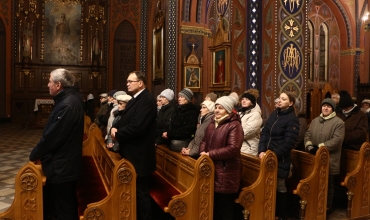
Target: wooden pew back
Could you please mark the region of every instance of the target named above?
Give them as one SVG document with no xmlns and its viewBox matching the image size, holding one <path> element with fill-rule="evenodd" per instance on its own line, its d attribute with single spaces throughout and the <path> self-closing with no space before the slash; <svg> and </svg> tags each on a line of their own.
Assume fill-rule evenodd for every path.
<svg viewBox="0 0 370 220">
<path fill-rule="evenodd" d="M 348 203 L 347 208 L 347 218 L 369 217 L 370 215 L 370 161 L 370 142 L 366 142 L 361 145 L 360 151 L 355 151 L 346 149 L 342 149 L 341 166 L 341 173 L 344 177 L 344 179 L 341 183 L 341 185 L 346 187 L 348 191 L 347 192 Z"/>
<path fill-rule="evenodd" d="M 278 164 L 276 156 L 272 151 L 267 151 L 265 156 L 261 160 L 259 157 L 241 153 L 242 164 L 243 164 L 241 185 L 242 189 L 236 202 L 241 204 L 244 208 L 243 213 L 245 219 L 275 219 L 275 208 L 277 176 L 277 170 Z"/>
<path fill-rule="evenodd" d="M 300 219 L 310 219 L 325 220 L 326 218 L 327 197 L 329 168 L 329 151 L 324 147 L 320 147 L 315 156 L 305 152 L 296 150 L 292 150 L 291 156 L 293 167 L 293 177 L 287 180 L 288 189 L 292 190 L 294 194 L 299 195 L 301 199 L 300 202 L 301 207 L 300 214 Z"/>
<path fill-rule="evenodd" d="M 44 183 L 45 185 L 46 178 L 43 174 L 42 170 L 40 165 L 35 165 L 31 162 L 29 162 L 21 168 L 17 174 L 15 180 L 15 190 L 14 199 L 12 205 L 4 212 L 0 214 L 0 219 L 43 219 L 43 199 L 42 192 Z"/>
<path fill-rule="evenodd" d="M 98 202 L 89 204 L 84 212 L 84 216 L 80 219 L 100 219 L 103 215 L 105 219 L 119 219 L 136 220 L 136 172 L 132 164 L 127 160 L 121 158 L 119 154 L 107 150 L 105 143 L 100 130 L 96 124 L 92 124 L 90 127 L 89 145 L 84 146 L 83 151 L 83 155 L 93 157 L 103 183 L 108 194 L 106 198 Z"/>
<path fill-rule="evenodd" d="M 178 190 L 180 194 L 173 196 L 167 207 L 164 208 L 164 211 L 169 213 L 177 219 L 181 219 L 185 220 L 192 219 L 213 219 L 213 207 L 214 185 L 214 165 L 212 160 L 207 156 L 202 156 L 197 160 L 190 157 L 181 155 L 181 153 L 171 151 L 165 146 L 157 146 L 156 153 L 156 160 L 157 168 L 156 173 Z"/>
</svg>

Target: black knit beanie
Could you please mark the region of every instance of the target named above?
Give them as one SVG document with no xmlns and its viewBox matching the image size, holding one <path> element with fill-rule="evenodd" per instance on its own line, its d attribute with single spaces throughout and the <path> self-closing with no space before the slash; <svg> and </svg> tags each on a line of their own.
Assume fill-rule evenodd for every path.
<svg viewBox="0 0 370 220">
<path fill-rule="evenodd" d="M 242 98 L 246 98 L 250 100 L 253 106 L 257 105 L 256 104 L 256 100 L 255 96 L 249 93 L 245 93 L 240 97 Z"/>
</svg>

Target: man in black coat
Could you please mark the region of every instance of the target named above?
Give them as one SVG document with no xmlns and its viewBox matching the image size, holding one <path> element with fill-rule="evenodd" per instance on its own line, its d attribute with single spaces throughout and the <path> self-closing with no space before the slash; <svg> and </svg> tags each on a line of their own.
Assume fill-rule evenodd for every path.
<svg viewBox="0 0 370 220">
<path fill-rule="evenodd" d="M 54 97 L 55 105 L 50 115 L 41 139 L 30 153 L 29 160 L 42 165 L 42 169 L 47 179 L 43 192 L 44 194 L 44 219 L 66 219 L 75 220 L 79 219 L 78 212 L 76 188 L 76 184 L 81 172 L 81 167 L 82 147 L 84 124 L 84 104 L 82 96 L 80 95 L 78 87 L 75 86 L 76 82 L 75 76 L 65 69 L 56 69 L 50 73 L 50 77 L 48 85 L 50 94 Z"/>
<path fill-rule="evenodd" d="M 122 113 L 120 121 L 113 126 L 111 130 L 111 136 L 119 141 L 120 149 L 120 155 L 131 162 L 136 170 L 137 176 L 136 188 L 137 192 L 137 220 L 147 220 L 152 218 L 151 207 L 151 200 L 149 192 L 150 175 L 156 170 L 155 155 L 155 147 L 156 125 L 157 108 L 156 101 L 146 88 L 146 79 L 144 74 L 139 71 L 134 71 L 129 74 L 127 81 L 128 92 L 132 94 L 133 98 L 128 102 L 125 109 Z"/>
</svg>

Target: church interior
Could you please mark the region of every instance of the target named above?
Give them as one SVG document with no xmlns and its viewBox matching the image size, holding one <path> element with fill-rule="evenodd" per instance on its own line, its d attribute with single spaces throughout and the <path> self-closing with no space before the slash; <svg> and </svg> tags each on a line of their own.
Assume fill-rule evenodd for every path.
<svg viewBox="0 0 370 220">
<path fill-rule="evenodd" d="M 127 91 L 126 81 L 129 73 L 136 70 L 144 72 L 147 78 L 147 87 L 154 98 L 167 88 L 172 89 L 176 94 L 184 88 L 189 88 L 194 94 L 194 103 L 199 105 L 207 93 L 213 92 L 220 96 L 236 92 L 239 96 L 247 89 L 257 89 L 260 93 L 258 101 L 265 121 L 274 109 L 274 101 L 281 92 L 293 92 L 298 99 L 298 111 L 306 113 L 308 123 L 320 114 L 321 100 L 346 89 L 360 106 L 363 99 L 370 98 L 370 6 L 367 0 L 178 0 L 1 0 L 0 4 L 0 122 L 29 129 L 43 127 L 53 107 L 52 97 L 48 91 L 49 73 L 56 68 L 66 68 L 77 76 L 81 93 L 85 98 L 92 93 L 97 107 L 99 103 L 99 94 L 115 89 Z"/>
</svg>

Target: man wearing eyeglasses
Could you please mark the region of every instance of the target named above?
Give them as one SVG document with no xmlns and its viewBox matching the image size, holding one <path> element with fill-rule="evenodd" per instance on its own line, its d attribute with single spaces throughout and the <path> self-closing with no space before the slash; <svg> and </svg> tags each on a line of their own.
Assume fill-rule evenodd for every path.
<svg viewBox="0 0 370 220">
<path fill-rule="evenodd" d="M 129 74 L 127 81 L 127 85 L 128 91 L 133 97 L 127 104 L 125 109 L 122 113 L 120 121 L 113 126 L 111 130 L 111 136 L 119 142 L 120 148 L 120 155 L 131 162 L 135 168 L 137 175 L 136 189 L 137 201 L 137 220 L 145 220 L 152 219 L 151 206 L 151 200 L 149 190 L 150 175 L 154 172 L 156 167 L 155 158 L 155 148 L 156 122 L 157 110 L 155 98 L 151 95 L 146 87 L 146 79 L 144 74 L 140 71 L 134 71 Z"/>
</svg>

